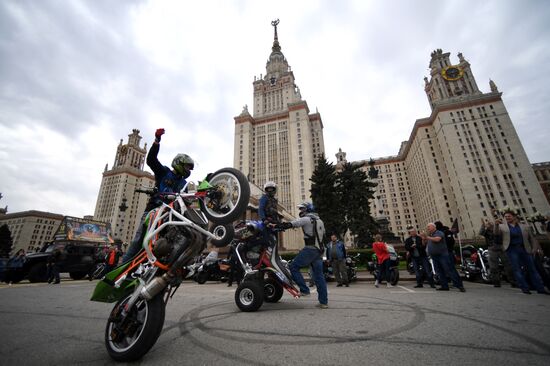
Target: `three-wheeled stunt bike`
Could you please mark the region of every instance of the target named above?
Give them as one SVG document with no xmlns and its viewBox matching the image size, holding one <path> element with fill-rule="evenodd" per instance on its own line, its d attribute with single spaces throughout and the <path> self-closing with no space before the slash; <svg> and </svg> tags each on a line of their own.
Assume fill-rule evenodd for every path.
<svg viewBox="0 0 550 366">
<path fill-rule="evenodd" d="M 270 230 L 260 221 L 242 221 L 235 226 L 236 253 L 239 263 L 242 267 L 244 276 L 235 293 L 235 301 L 240 310 L 246 312 L 252 312 L 258 310 L 264 302 L 275 303 L 281 299 L 285 289 L 295 298 L 300 298 L 300 291 L 292 279 L 287 262 L 282 260 L 279 255 L 276 240 L 267 239 L 268 235 L 274 235 L 278 230 L 272 229 L 266 233 L 265 230 Z"/>
</svg>

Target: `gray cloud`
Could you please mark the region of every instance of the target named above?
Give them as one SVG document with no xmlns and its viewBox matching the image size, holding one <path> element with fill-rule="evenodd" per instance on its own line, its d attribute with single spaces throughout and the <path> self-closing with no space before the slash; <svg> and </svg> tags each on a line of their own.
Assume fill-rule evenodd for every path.
<svg viewBox="0 0 550 366">
<path fill-rule="evenodd" d="M 415 119 L 429 116 L 430 109 L 422 88 L 431 50 L 440 47 L 454 55 L 461 51 L 470 62 L 481 90 L 486 91 L 491 77 L 504 93 L 504 101 L 532 162 L 550 161 L 550 133 L 546 121 L 550 111 L 547 75 L 550 71 L 549 29 L 550 7 L 545 1 L 507 2 L 497 1 L 405 1 L 383 2 L 285 1 L 272 5 L 251 1 L 205 3 L 140 1 L 0 1 L 0 169 L 3 173 L 0 188 L 11 211 L 36 209 L 76 215 L 92 214 L 105 162 L 111 166 L 117 143 L 134 128 L 140 129 L 145 142 L 151 142 L 155 127 L 168 128 L 159 157 L 166 163 L 180 150 L 192 154 L 199 163 L 194 176 L 198 180 L 207 172 L 233 163 L 233 119 L 245 104 L 251 105 L 253 77 L 265 72 L 265 63 L 271 50 L 272 30 L 268 21 L 280 17 L 279 39 L 303 95 L 312 110 L 318 107 L 324 121 L 326 152 L 330 159 L 341 146 L 352 160 L 396 154 L 401 141 L 408 138 Z"/>
</svg>

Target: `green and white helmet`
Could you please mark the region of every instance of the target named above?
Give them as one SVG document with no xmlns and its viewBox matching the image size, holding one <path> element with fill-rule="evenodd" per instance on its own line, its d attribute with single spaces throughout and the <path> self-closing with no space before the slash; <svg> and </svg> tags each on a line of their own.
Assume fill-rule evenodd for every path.
<svg viewBox="0 0 550 366">
<path fill-rule="evenodd" d="M 172 167 L 176 173 L 184 178 L 190 177 L 191 172 L 194 168 L 194 162 L 192 158 L 186 154 L 177 154 L 172 162 Z"/>
</svg>

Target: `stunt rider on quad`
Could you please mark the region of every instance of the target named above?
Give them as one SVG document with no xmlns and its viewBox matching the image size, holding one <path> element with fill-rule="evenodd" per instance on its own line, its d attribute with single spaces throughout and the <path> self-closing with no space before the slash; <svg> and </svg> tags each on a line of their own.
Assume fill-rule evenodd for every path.
<svg viewBox="0 0 550 366">
<path fill-rule="evenodd" d="M 171 165 L 173 169 L 168 168 L 160 163 L 157 157 L 160 147 L 161 136 L 165 133 L 165 129 L 161 128 L 156 130 L 155 135 L 155 140 L 150 149 L 147 156 L 147 165 L 153 170 L 155 177 L 155 186 L 157 193 L 151 196 L 146 207 L 135 235 L 127 251 L 123 257 L 122 263 L 127 262 L 137 254 L 141 248 L 141 243 L 143 239 L 144 225 L 144 221 L 146 216 L 149 211 L 161 205 L 162 199 L 158 193 L 180 192 L 187 183 L 186 179 L 189 177 L 194 167 L 194 162 L 192 158 L 186 154 L 177 154 L 174 158 Z"/>
</svg>

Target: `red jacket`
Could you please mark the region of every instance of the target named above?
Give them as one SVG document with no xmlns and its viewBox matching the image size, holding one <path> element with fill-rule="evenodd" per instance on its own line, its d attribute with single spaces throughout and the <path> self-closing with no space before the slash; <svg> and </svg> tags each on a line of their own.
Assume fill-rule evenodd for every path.
<svg viewBox="0 0 550 366">
<path fill-rule="evenodd" d="M 373 249 L 378 259 L 378 263 L 380 264 L 382 263 L 390 257 L 387 247 L 386 243 L 382 242 L 374 242 L 373 245 Z"/>
</svg>

